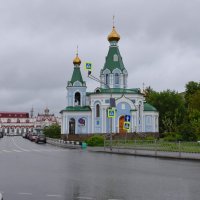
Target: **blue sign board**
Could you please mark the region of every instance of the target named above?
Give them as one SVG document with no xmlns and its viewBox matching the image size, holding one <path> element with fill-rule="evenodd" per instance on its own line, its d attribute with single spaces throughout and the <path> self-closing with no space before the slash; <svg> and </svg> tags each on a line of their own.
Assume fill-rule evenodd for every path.
<svg viewBox="0 0 200 200">
<path fill-rule="evenodd" d="M 84 67 L 86 71 L 87 70 L 92 71 L 92 63 L 88 62 L 86 62 Z"/>
<path fill-rule="evenodd" d="M 115 118 L 116 116 L 116 110 L 114 109 L 108 109 L 108 118 Z"/>
<path fill-rule="evenodd" d="M 130 122 L 131 118 L 131 116 L 129 115 L 125 115 L 125 120 L 126 122 Z"/>
<path fill-rule="evenodd" d="M 124 122 L 124 124 L 123 129 L 126 130 L 130 130 L 130 122 Z"/>
</svg>

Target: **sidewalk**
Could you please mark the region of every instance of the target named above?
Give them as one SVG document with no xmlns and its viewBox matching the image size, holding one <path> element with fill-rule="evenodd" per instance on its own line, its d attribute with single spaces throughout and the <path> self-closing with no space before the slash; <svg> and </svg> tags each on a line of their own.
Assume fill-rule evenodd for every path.
<svg viewBox="0 0 200 200">
<path fill-rule="evenodd" d="M 191 160 L 195 160 L 200 161 L 200 153 L 191 153 L 173 152 L 155 151 L 145 150 L 122 148 L 112 148 L 112 152 L 107 146 L 104 150 L 104 147 L 88 147 L 88 151 L 92 152 L 101 153 L 108 153 L 113 154 L 128 155 L 137 156 L 152 157 L 165 158 L 174 159 Z"/>
</svg>

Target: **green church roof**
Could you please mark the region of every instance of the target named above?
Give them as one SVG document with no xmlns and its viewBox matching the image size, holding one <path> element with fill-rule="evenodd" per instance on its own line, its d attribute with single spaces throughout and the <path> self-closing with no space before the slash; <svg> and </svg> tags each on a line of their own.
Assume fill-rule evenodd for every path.
<svg viewBox="0 0 200 200">
<path fill-rule="evenodd" d="M 113 88 L 109 89 L 99 88 L 98 89 L 97 88 L 98 92 L 87 92 L 86 95 L 89 96 L 92 94 L 110 94 L 112 91 L 112 94 L 141 94 L 140 89 L 138 88 L 127 89 L 119 88 Z"/>
<path fill-rule="evenodd" d="M 82 83 L 83 84 L 84 83 L 80 69 L 80 67 L 74 67 L 74 70 L 72 76 L 71 81 L 69 81 L 73 86 L 74 82 L 78 81 Z"/>
<path fill-rule="evenodd" d="M 63 110 L 60 112 L 65 111 L 78 112 L 91 111 L 91 110 L 90 106 L 69 106 L 67 107 Z"/>
<path fill-rule="evenodd" d="M 151 104 L 145 103 L 144 104 L 144 111 L 157 111 L 157 109 L 153 106 Z"/>
<path fill-rule="evenodd" d="M 122 72 L 125 68 L 120 53 L 118 46 L 112 46 L 112 44 L 109 48 L 108 55 L 107 53 L 106 59 L 103 70 L 108 69 L 112 72 L 113 70 L 117 68 L 121 70 Z M 114 55 L 117 55 L 118 57 L 118 61 L 114 61 Z"/>
</svg>

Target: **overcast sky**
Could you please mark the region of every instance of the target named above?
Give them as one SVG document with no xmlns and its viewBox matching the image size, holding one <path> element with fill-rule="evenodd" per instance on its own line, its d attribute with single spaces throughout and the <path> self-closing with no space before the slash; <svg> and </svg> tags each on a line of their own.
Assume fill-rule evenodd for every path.
<svg viewBox="0 0 200 200">
<path fill-rule="evenodd" d="M 180 92 L 184 91 L 185 84 L 189 81 L 200 81 L 200 0 L 0 0 L 0 111 L 25 111 L 29 112 L 33 105 L 36 114 L 48 106 L 51 112 L 59 113 L 66 105 L 66 89 L 67 81 L 70 80 L 73 70 L 73 59 L 75 55 L 77 44 L 79 47 L 79 55 L 83 63 L 86 61 L 91 61 L 95 70 L 94 75 L 99 76 L 101 70 L 104 64 L 108 50 L 109 44 L 107 40 L 107 35 L 112 31 L 112 16 L 115 15 L 115 23 L 116 29 L 120 35 L 119 48 L 126 68 L 128 72 L 128 86 L 131 88 L 141 88 L 144 81 L 145 86 L 149 86 L 158 91 L 169 89 L 173 89 Z M 82 64 L 81 68 L 84 79 L 87 83 L 87 91 L 93 90 L 99 84 L 88 79 Z"/>
</svg>

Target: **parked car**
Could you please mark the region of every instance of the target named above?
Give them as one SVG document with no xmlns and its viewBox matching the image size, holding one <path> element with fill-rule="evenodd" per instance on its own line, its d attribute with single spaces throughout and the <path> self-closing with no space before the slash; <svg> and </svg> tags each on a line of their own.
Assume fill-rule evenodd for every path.
<svg viewBox="0 0 200 200">
<path fill-rule="evenodd" d="M 31 133 L 29 136 L 29 140 L 31 141 L 35 141 L 36 138 L 38 134 L 36 133 Z"/>
<path fill-rule="evenodd" d="M 26 138 L 27 133 L 23 133 L 22 136 L 24 138 Z"/>
<path fill-rule="evenodd" d="M 38 134 L 36 137 L 35 141 L 36 143 L 43 142 L 41 143 L 46 143 L 46 136 L 43 134 Z"/>
</svg>

